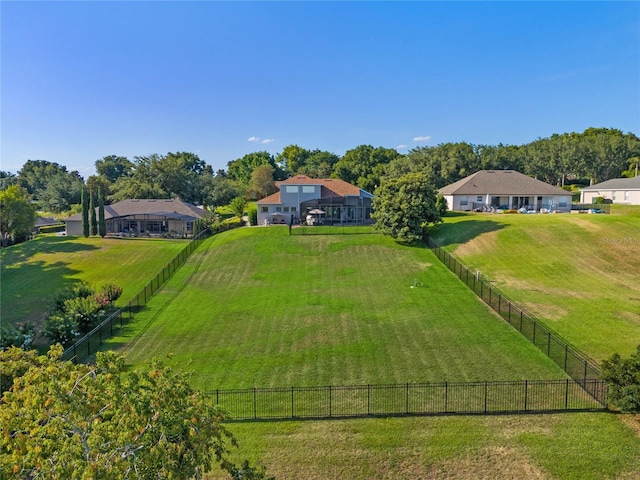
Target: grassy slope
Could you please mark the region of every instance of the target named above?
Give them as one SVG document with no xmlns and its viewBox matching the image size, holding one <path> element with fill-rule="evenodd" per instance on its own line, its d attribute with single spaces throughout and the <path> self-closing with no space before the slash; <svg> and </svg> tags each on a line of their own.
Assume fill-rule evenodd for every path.
<svg viewBox="0 0 640 480">
<path fill-rule="evenodd" d="M 497 215 L 471 214 L 448 217 L 434 234 L 434 238 L 467 264 L 496 280 L 498 286 L 548 324 L 557 332 L 598 360 L 606 358 L 616 352 L 627 355 L 634 351 L 640 340 L 640 256 L 637 251 L 640 244 L 640 208 L 614 209 L 612 215 Z"/>
<path fill-rule="evenodd" d="M 620 422 L 621 417 L 610 414 L 562 414 L 558 415 L 497 416 L 472 416 L 407 418 L 231 424 L 230 429 L 237 434 L 240 443 L 239 458 L 259 459 L 280 479 L 296 478 L 325 479 L 333 478 L 382 479 L 446 478 L 462 480 L 482 478 L 501 479 L 640 479 L 640 439 L 627 424 L 634 421 Z M 61 239 L 63 245 L 51 245 L 52 250 L 63 254 L 47 260 L 51 264 L 22 267 L 22 272 L 33 272 L 36 283 L 48 289 L 58 285 L 69 275 L 75 278 L 93 274 L 90 263 L 84 267 L 91 271 L 82 271 L 68 260 L 68 253 L 96 252 L 97 248 L 67 244 Z M 22 294 L 36 301 L 42 289 L 23 289 Z M 3 256 L 2 285 L 3 293 L 1 305 L 5 305 L 6 274 Z M 28 258 L 35 253 L 24 251 L 17 256 L 20 262 L 31 263 Z M 216 291 L 207 291 L 208 295 L 224 300 Z M 179 312 L 179 321 L 184 321 L 186 312 Z M 146 276 L 140 282 L 140 288 L 150 279 Z M 131 267 L 126 272 L 142 271 Z M 597 289 L 593 293 L 598 296 L 603 289 Z M 188 273 L 184 273 L 184 281 L 189 279 Z M 211 478 L 224 478 L 213 474 Z M 483 232 L 485 227 L 475 227 Z"/>
<path fill-rule="evenodd" d="M 127 351 L 129 360 L 135 363 L 171 352 L 178 364 L 187 365 L 194 373 L 193 384 L 203 389 L 269 386 L 386 383 L 429 381 L 502 380 L 563 378 L 563 373 L 504 322 L 492 315 L 482 303 L 436 260 L 428 249 L 404 247 L 381 235 L 323 236 L 287 236 L 287 229 L 243 229 L 216 236 L 203 245 L 137 319 L 138 328 L 129 329 L 127 336 L 114 339 L 114 344 L 137 338 Z M 415 278 L 423 285 L 410 288 Z"/>
<path fill-rule="evenodd" d="M 356 352 L 406 356 L 405 347 L 393 342 L 398 338 L 420 352 L 401 363 L 405 376 L 419 374 L 422 378 L 459 370 L 459 358 L 480 375 L 490 373 L 477 349 L 467 358 L 468 339 L 447 348 L 442 331 L 459 334 L 468 327 L 478 334 L 472 323 L 462 326 L 440 321 L 446 316 L 478 307 L 475 301 L 447 298 L 447 294 L 460 288 L 429 253 L 420 249 L 406 249 L 384 240 L 384 249 L 373 249 L 374 237 L 305 237 L 290 241 L 284 260 L 270 240 L 253 238 L 247 229 L 215 238 L 209 248 L 198 252 L 147 313 L 146 321 L 130 332 L 130 339 L 143 332 L 130 352 L 131 360 L 166 351 L 167 347 L 154 350 L 154 342 L 170 342 L 169 350 L 190 349 L 182 359 L 191 358 L 196 380 L 210 386 L 208 370 L 225 379 L 227 367 L 238 377 L 226 380 L 235 385 L 292 383 L 298 380 L 316 383 L 318 373 L 328 368 L 334 383 L 358 380 L 363 373 L 375 375 L 367 366 L 379 366 L 393 375 L 385 381 L 398 381 L 393 362 L 364 360 Z M 462 480 L 482 478 L 501 479 L 631 479 L 640 477 L 640 438 L 620 417 L 610 414 L 564 414 L 556 415 L 366 419 L 312 422 L 236 423 L 229 426 L 242 444 L 237 457 L 259 460 L 278 478 L 331 479 L 335 478 L 382 479 L 448 478 Z M 314 372 L 297 365 L 301 372 L 279 372 L 283 350 L 301 342 L 310 353 L 310 360 L 321 363 Z M 345 312 L 357 319 L 359 340 L 385 339 L 372 350 L 356 345 L 338 320 Z M 409 306 L 418 307 L 416 316 L 429 318 L 424 322 L 409 322 L 402 333 L 396 330 L 399 317 L 411 318 Z M 361 365 L 355 371 L 336 361 L 341 355 Z M 435 365 L 419 368 L 426 352 L 432 352 Z M 416 289 L 406 288 L 416 277 L 426 286 Z M 208 343 L 216 354 L 209 358 L 202 348 Z M 263 265 L 256 261 L 257 254 L 270 260 Z M 283 354 L 287 362 L 295 359 L 295 352 Z M 380 348 L 391 341 L 393 354 Z M 290 329 L 290 323 L 302 321 L 302 328 Z M 260 360 L 270 375 L 260 375 Z M 315 312 L 321 312 L 325 321 L 319 324 Z M 291 257 L 296 258 L 296 268 L 290 269 Z M 476 317 L 487 319 L 485 308 Z M 437 300 L 424 292 L 438 292 Z M 193 307 L 185 307 L 182 301 L 187 299 Z M 439 335 L 434 343 L 429 341 L 434 333 Z M 426 303 L 417 303 L 416 292 Z M 272 235 L 285 234 L 272 228 Z M 244 269 L 236 268 L 243 258 Z M 288 308 L 297 314 L 286 316 Z M 451 347 L 452 357 L 444 356 Z M 422 337 L 421 330 L 432 332 Z M 223 478 L 215 473 L 209 478 Z"/>
<path fill-rule="evenodd" d="M 44 316 L 54 295 L 66 286 L 82 279 L 96 286 L 106 283 L 116 283 L 124 289 L 118 304 L 124 304 L 139 292 L 186 244 L 178 241 L 134 239 L 67 237 L 44 235 L 34 240 L 4 249 L 1 253 L 0 287 L 1 320 L 10 324 L 26 321 L 40 322 Z"/>
</svg>

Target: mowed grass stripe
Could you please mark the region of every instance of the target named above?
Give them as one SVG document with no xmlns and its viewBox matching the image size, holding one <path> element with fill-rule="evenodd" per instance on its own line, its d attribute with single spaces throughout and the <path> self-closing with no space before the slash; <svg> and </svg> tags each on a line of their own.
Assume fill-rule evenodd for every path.
<svg viewBox="0 0 640 480">
<path fill-rule="evenodd" d="M 640 207 L 620 210 L 627 214 L 595 215 L 495 215 L 473 214 L 450 216 L 434 233 L 434 239 L 471 267 L 476 268 L 496 281 L 496 285 L 571 342 L 598 360 L 602 360 L 617 352 L 626 355 L 634 352 L 640 340 L 640 256 L 637 249 L 640 244 Z"/>
<path fill-rule="evenodd" d="M 111 345 L 119 346 L 136 339 L 126 350 L 130 361 L 135 363 L 172 353 L 178 366 L 193 372 L 193 383 L 202 389 L 234 387 L 451 381 L 537 379 L 565 378 L 555 365 L 504 322 L 493 315 L 476 297 L 442 266 L 428 249 L 403 246 L 379 235 L 321 236 L 288 236 L 286 229 L 255 228 L 228 232 L 205 242 L 121 338 L 114 339 Z M 421 286 L 411 289 L 415 278 Z"/>
</svg>

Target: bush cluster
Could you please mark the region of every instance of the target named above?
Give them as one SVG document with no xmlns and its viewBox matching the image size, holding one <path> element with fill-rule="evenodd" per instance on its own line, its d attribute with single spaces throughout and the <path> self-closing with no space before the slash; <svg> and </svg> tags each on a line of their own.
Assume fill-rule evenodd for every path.
<svg viewBox="0 0 640 480">
<path fill-rule="evenodd" d="M 103 285 L 100 289 L 95 290 L 88 284 L 83 281 L 60 291 L 53 301 L 51 312 L 45 322 L 44 335 L 54 343 L 59 343 L 66 347 L 72 344 L 79 335 L 88 332 L 96 325 L 106 312 L 121 295 L 122 291 L 120 286 L 112 284 Z"/>
</svg>

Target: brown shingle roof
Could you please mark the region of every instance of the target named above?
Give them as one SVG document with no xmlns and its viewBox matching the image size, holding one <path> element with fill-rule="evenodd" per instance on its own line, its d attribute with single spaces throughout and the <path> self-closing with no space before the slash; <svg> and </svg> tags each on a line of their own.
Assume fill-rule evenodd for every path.
<svg viewBox="0 0 640 480">
<path fill-rule="evenodd" d="M 177 214 L 191 217 L 200 218 L 205 214 L 204 210 L 182 201 L 175 199 L 129 199 L 105 206 L 105 219 L 140 214 Z M 77 214 L 63 220 L 81 220 L 83 215 Z"/>
<path fill-rule="evenodd" d="M 282 181 L 274 182 L 279 189 L 281 185 L 317 185 L 321 186 L 321 198 L 353 196 L 360 196 L 362 191 L 360 188 L 340 179 L 315 179 L 302 175 L 297 175 Z M 258 203 L 273 204 L 277 204 L 281 202 L 280 197 L 280 191 L 273 194 L 258 201 Z"/>
<path fill-rule="evenodd" d="M 484 195 L 488 194 L 499 195 L 571 195 L 567 191 L 530 177 L 514 170 L 482 170 L 442 188 L 438 192 L 444 195 Z"/>
</svg>

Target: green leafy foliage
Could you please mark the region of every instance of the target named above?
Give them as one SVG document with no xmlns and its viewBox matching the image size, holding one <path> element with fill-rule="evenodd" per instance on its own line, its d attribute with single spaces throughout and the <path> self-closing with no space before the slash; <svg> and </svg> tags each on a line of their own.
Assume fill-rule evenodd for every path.
<svg viewBox="0 0 640 480">
<path fill-rule="evenodd" d="M 45 322 L 44 335 L 54 343 L 59 343 L 66 347 L 72 344 L 80 334 L 90 331 L 104 315 L 106 310 L 122 295 L 122 288 L 114 284 L 105 284 L 96 291 L 87 282 L 80 282 L 62 290 L 53 301 L 52 311 Z"/>
<path fill-rule="evenodd" d="M 24 322 L 14 326 L 7 324 L 3 324 L 0 328 L 0 349 L 4 349 L 14 345 L 24 349 L 30 349 L 35 335 L 35 326 L 29 322 Z"/>
<path fill-rule="evenodd" d="M 2 371 L 14 380 L 11 388 L 4 394 L 0 416 L 2 431 L 0 438 L 0 472 L 3 478 L 93 479 L 98 478 L 164 478 L 183 479 L 200 478 L 217 463 L 229 472 L 243 472 L 244 466 L 238 468 L 227 459 L 228 445 L 236 445 L 234 437 L 221 423 L 226 414 L 199 392 L 190 387 L 185 374 L 177 373 L 160 361 L 154 361 L 125 375 L 123 358 L 111 352 L 98 353 L 95 366 L 59 361 L 63 349 L 59 345 L 51 348 L 47 356 L 34 357 L 33 353 L 14 349 L 0 353 Z M 236 474 L 233 478 L 265 478 L 257 476 L 240 476 Z M 247 472 L 261 473 L 247 464 Z"/>
<path fill-rule="evenodd" d="M 624 412 L 629 412 L 636 413 L 640 412 L 640 345 L 638 345 L 636 352 L 627 358 L 623 358 L 617 353 L 602 363 L 602 377 L 607 382 L 608 388 L 608 397 L 611 405 L 619 409 Z"/>
<path fill-rule="evenodd" d="M 257 225 L 258 212 L 255 204 L 252 204 L 249 208 L 247 214 L 248 212 L 248 217 L 249 225 L 253 226 Z"/>
<path fill-rule="evenodd" d="M 401 177 L 384 181 L 377 191 L 377 195 L 373 200 L 374 212 L 371 217 L 376 221 L 374 228 L 393 238 L 408 242 L 421 241 L 428 225 L 442 221 L 440 212 L 436 204 L 436 191 L 426 175 L 422 173 L 410 173 Z"/>
<path fill-rule="evenodd" d="M 49 315 L 45 323 L 43 334 L 53 343 L 58 343 L 66 347 L 72 345 L 80 334 L 78 323 L 74 315 L 65 313 L 58 313 Z"/>
<path fill-rule="evenodd" d="M 230 202 L 229 207 L 236 217 L 242 218 L 247 204 L 246 200 L 242 197 L 236 197 Z"/>
<path fill-rule="evenodd" d="M 29 201 L 28 194 L 24 189 L 15 185 L 11 185 L 6 190 L 0 191 L 0 240 L 1 246 L 5 246 L 22 241 L 29 235 L 35 224 L 36 216 L 36 212 L 34 207 Z"/>
</svg>

